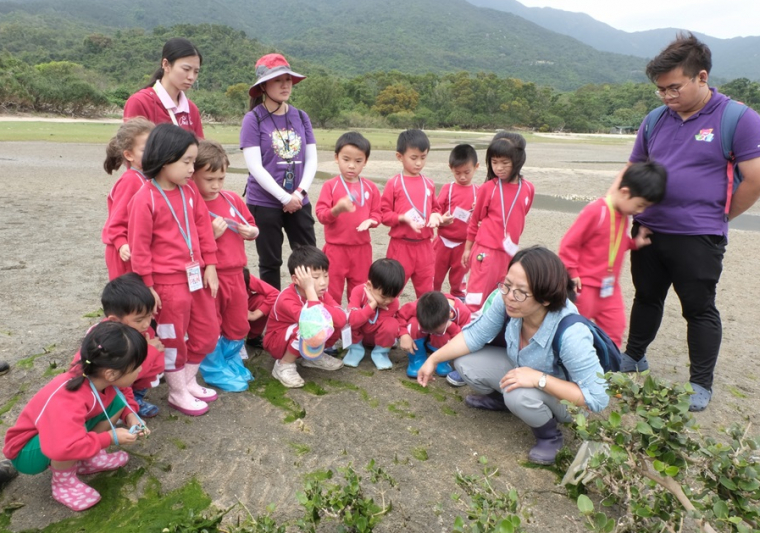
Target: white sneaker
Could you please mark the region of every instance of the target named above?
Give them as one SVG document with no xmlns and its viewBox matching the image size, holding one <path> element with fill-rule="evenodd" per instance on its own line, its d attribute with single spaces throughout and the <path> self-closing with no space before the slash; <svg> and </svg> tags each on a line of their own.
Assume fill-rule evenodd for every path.
<svg viewBox="0 0 760 533">
<path fill-rule="evenodd" d="M 299 374 L 295 363 L 283 363 L 279 360 L 273 365 L 272 376 L 281 382 L 286 388 L 298 388 L 303 387 L 305 383 Z"/>
<path fill-rule="evenodd" d="M 330 371 L 338 370 L 344 366 L 343 360 L 324 353 L 319 359 L 314 360 L 302 359 L 302 366 L 317 368 Z"/>
</svg>

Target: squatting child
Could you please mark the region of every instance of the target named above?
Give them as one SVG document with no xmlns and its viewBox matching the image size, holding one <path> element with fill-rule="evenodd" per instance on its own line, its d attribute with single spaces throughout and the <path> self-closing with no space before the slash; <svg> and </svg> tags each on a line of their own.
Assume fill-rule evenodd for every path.
<svg viewBox="0 0 760 533">
<path fill-rule="evenodd" d="M 397 338 L 399 326 L 396 316 L 400 306 L 398 298 L 404 286 L 405 274 L 401 263 L 393 259 L 378 259 L 370 266 L 367 283 L 355 287 L 350 295 L 348 320 L 352 333 L 352 343 L 343 361 L 346 366 L 357 367 L 365 355 L 365 346 L 372 346 L 371 359 L 379 370 L 392 369 L 392 363 L 388 355 Z"/>
<path fill-rule="evenodd" d="M 272 356 L 276 360 L 271 374 L 286 387 L 291 388 L 304 387 L 304 382 L 297 369 L 296 362 L 301 356 L 300 347 L 299 319 L 302 309 L 322 305 L 332 318 L 334 331 L 325 341 L 325 346 L 333 346 L 341 336 L 341 331 L 347 324 L 346 313 L 327 292 L 329 280 L 329 260 L 323 252 L 314 246 L 304 245 L 295 248 L 288 259 L 288 268 L 291 275 L 292 283 L 280 293 L 269 316 L 264 337 L 264 347 Z M 303 359 L 302 366 L 334 371 L 343 367 L 343 361 L 324 352 L 319 359 Z"/>
<path fill-rule="evenodd" d="M 467 235 L 468 224 L 476 203 L 478 186 L 472 182 L 475 173 L 479 167 L 477 153 L 473 147 L 467 144 L 460 144 L 453 149 L 449 157 L 449 167 L 454 177 L 453 181 L 444 185 L 437 198 L 443 215 L 443 223 L 439 226 L 437 236 L 433 243 L 435 258 L 434 290 L 439 291 L 448 272 L 451 295 L 464 300 L 465 295 L 464 278 L 469 268 L 461 262 Z"/>
<path fill-rule="evenodd" d="M 664 167 L 654 162 L 633 163 L 624 173 L 618 187 L 605 197 L 596 200 L 586 206 L 560 242 L 559 254 L 576 286 L 577 298 L 575 302 L 580 314 L 594 320 L 610 337 L 620 347 L 626 323 L 624 304 L 619 279 L 625 252 L 629 249 L 637 249 L 650 244 L 650 230 L 640 226 L 634 239 L 628 236 L 629 216 L 640 214 L 649 206 L 660 202 L 665 194 L 667 173 Z"/>
<path fill-rule="evenodd" d="M 356 286 L 362 285 L 366 280 L 373 256 L 369 229 L 377 227 L 381 220 L 380 207 L 380 193 L 376 185 L 360 175 L 369 158 L 371 146 L 369 141 L 357 132 L 343 133 L 336 143 L 335 150 L 335 159 L 339 168 L 339 175 L 325 182 L 321 190 L 315 210 L 317 219 L 324 225 L 325 245 L 323 249 L 330 262 L 328 292 L 336 302 L 341 303 L 345 287 L 348 298 Z"/>
<path fill-rule="evenodd" d="M 434 267 L 434 255 L 432 243 L 433 229 L 439 226 L 442 220 L 433 182 L 421 174 L 430 148 L 430 142 L 424 132 L 415 128 L 403 132 L 398 136 L 396 157 L 403 167 L 402 172 L 389 180 L 384 189 L 381 201 L 382 223 L 390 227 L 390 240 L 386 257 L 398 260 L 403 266 L 405 273 L 405 285 L 411 277 L 417 298 L 433 289 Z"/>
<path fill-rule="evenodd" d="M 248 315 L 249 329 L 246 344 L 255 348 L 263 348 L 263 340 L 262 335 L 264 331 L 268 317 L 280 293 L 280 291 L 256 277 L 251 275 L 248 269 L 244 267 L 243 272 L 248 290 Z"/>
</svg>

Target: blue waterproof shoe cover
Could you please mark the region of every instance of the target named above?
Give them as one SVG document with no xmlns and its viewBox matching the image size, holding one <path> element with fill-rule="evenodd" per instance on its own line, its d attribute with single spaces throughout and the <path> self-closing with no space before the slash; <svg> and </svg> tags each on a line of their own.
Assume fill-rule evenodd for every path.
<svg viewBox="0 0 760 533">
<path fill-rule="evenodd" d="M 392 369 L 392 363 L 389 357 L 390 347 L 385 347 L 375 346 L 371 353 L 371 357 L 373 362 L 378 370 L 387 370 Z"/>
<path fill-rule="evenodd" d="M 690 396 L 690 404 L 689 411 L 696 412 L 705 410 L 711 400 L 712 391 L 705 388 L 695 383 L 689 382 L 694 391 L 694 394 Z"/>
<path fill-rule="evenodd" d="M 355 343 L 350 346 L 346 355 L 344 356 L 343 361 L 344 365 L 356 368 L 365 356 L 365 348 L 362 343 Z"/>
<path fill-rule="evenodd" d="M 446 377 L 446 381 L 450 384 L 455 387 L 461 387 L 466 385 L 466 383 L 461 376 L 456 370 L 452 370 Z"/>
<path fill-rule="evenodd" d="M 215 350 L 206 356 L 200 365 L 200 372 L 206 384 L 211 386 L 216 387 L 228 392 L 241 392 L 248 389 L 248 379 L 244 378 L 235 368 L 231 367 L 225 356 L 224 349 L 231 349 L 229 345 L 231 341 L 221 336 Z M 233 354 L 240 362 L 240 366 L 243 366 L 239 353 L 239 345 Z"/>
<path fill-rule="evenodd" d="M 409 360 L 406 373 L 408 377 L 416 379 L 419 370 L 425 362 L 427 358 L 427 354 L 425 348 L 425 343 L 424 339 L 419 339 L 414 341 L 414 353 L 408 354 Z"/>
<path fill-rule="evenodd" d="M 241 349 L 244 349 L 245 342 L 243 339 L 234 341 L 221 336 L 218 344 L 222 344 L 222 347 L 225 359 L 229 367 L 239 376 L 248 382 L 253 381 L 254 378 L 250 371 L 244 364 L 240 353 Z"/>
</svg>

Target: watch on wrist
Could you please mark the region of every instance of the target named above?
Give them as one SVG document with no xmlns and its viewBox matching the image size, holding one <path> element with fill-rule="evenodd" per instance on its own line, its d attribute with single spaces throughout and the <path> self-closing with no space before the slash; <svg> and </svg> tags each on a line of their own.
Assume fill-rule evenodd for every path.
<svg viewBox="0 0 760 533">
<path fill-rule="evenodd" d="M 547 374 L 543 373 L 538 381 L 538 383 L 537 388 L 542 391 L 545 389 L 547 380 Z"/>
</svg>

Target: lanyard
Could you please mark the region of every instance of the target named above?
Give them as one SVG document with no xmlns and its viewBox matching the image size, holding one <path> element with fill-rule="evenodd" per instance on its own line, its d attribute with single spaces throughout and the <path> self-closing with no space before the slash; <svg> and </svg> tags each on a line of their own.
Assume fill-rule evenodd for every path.
<svg viewBox="0 0 760 533">
<path fill-rule="evenodd" d="M 503 195 L 502 180 L 497 178 L 499 187 L 501 206 L 501 214 L 503 223 L 504 231 L 504 237 L 507 238 L 507 224 L 511 215 L 512 211 L 519 196 L 522 184 L 522 179 L 518 179 L 518 189 L 508 212 L 505 217 L 504 199 Z"/>
<path fill-rule="evenodd" d="M 250 225 L 245 218 L 236 208 L 230 200 L 224 195 L 222 191 L 218 193 L 223 197 L 233 210 L 235 213 L 241 220 L 246 226 L 250 226 Z"/>
<path fill-rule="evenodd" d="M 416 212 L 427 222 L 427 194 L 425 194 L 424 200 L 423 211 L 421 211 L 414 205 L 405 185 L 403 173 L 399 174 L 399 175 L 403 190 L 409 203 Z M 423 178 L 423 186 L 426 193 L 428 192 L 426 185 Z"/>
<path fill-rule="evenodd" d="M 354 203 L 356 203 L 353 195 L 350 191 L 342 175 L 343 174 L 339 174 L 339 178 L 345 189 L 349 198 L 351 198 Z M 365 203 L 364 189 L 363 184 L 361 177 L 359 177 L 360 190 L 361 200 L 360 206 L 363 207 Z"/>
<path fill-rule="evenodd" d="M 186 230 L 183 230 L 182 226 L 167 196 L 154 178 L 152 181 L 154 185 L 159 191 L 163 197 L 171 212 L 171 213 L 177 224 L 180 232 L 188 247 L 190 253 L 191 261 L 195 260 L 194 259 L 190 234 L 190 228 L 185 198 L 182 186 L 178 186 L 181 196 L 185 220 Z"/>
<path fill-rule="evenodd" d="M 451 213 L 452 201 L 452 191 L 453 187 L 456 182 L 452 182 L 449 189 L 448 194 L 448 209 L 449 213 Z M 477 202 L 476 201 L 476 194 L 475 185 L 471 185 L 472 190 L 473 194 L 473 203 Z M 469 211 L 472 211 L 472 208 L 470 208 Z"/>
<path fill-rule="evenodd" d="M 106 419 L 109 423 L 112 429 L 114 442 L 118 447 L 119 443 L 115 427 L 111 421 L 107 411 L 100 397 L 100 394 L 90 379 L 87 378 L 88 382 L 97 402 L 100 406 Z M 134 410 L 130 406 L 123 394 L 119 389 L 114 386 L 112 386 L 119 397 L 124 401 L 126 408 L 130 410 L 137 418 L 140 425 L 144 427 L 144 422 Z"/>
<path fill-rule="evenodd" d="M 614 263 L 621 244 L 625 224 L 623 219 L 621 219 L 620 227 L 616 236 L 615 227 L 615 211 L 612 205 L 611 197 L 608 195 L 605 199 L 610 215 L 610 222 L 611 226 L 610 231 L 610 239 L 608 257 L 608 271 L 613 271 Z"/>
</svg>

